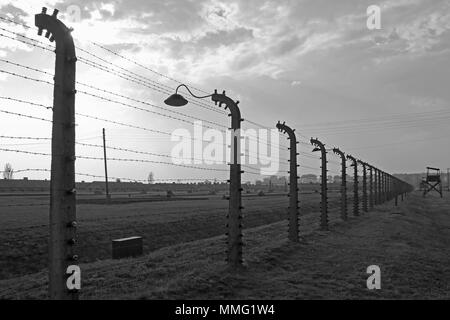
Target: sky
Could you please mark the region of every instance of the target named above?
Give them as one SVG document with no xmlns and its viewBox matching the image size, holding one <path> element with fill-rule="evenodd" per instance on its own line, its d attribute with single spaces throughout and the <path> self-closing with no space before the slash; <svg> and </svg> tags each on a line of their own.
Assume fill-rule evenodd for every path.
<svg viewBox="0 0 450 320">
<path fill-rule="evenodd" d="M 319 173 L 320 163 L 308 145 L 310 137 L 319 138 L 329 148 L 338 147 L 343 151 L 391 173 L 423 172 L 428 165 L 447 170 L 450 165 L 450 89 L 450 0 L 388 0 L 384 1 L 346 0 L 279 0 L 275 1 L 247 0 L 226 1 L 210 0 L 142 0 L 10 1 L 0 0 L 0 15 L 32 27 L 26 28 L 0 19 L 0 69 L 50 81 L 54 68 L 54 54 L 19 42 L 18 33 L 47 44 L 49 40 L 38 36 L 33 17 L 46 5 L 50 14 L 56 7 L 60 12 L 59 19 L 72 28 L 78 55 L 103 64 L 108 62 L 174 90 L 179 83 L 187 83 L 197 95 L 225 89 L 228 96 L 238 101 L 243 118 L 272 129 L 279 120 L 296 129 L 300 145 L 300 174 Z M 181 115 L 117 96 L 121 95 L 162 107 L 167 94 L 152 89 L 138 81 L 131 81 L 78 62 L 76 80 L 114 93 L 90 91 L 105 97 L 186 120 L 196 118 L 229 127 L 228 115 L 210 110 L 219 108 L 206 101 L 208 108 L 193 104 L 176 110 Z M 108 157 L 167 162 L 175 144 L 169 136 L 77 116 L 77 142 L 102 145 L 102 128 L 106 128 L 107 146 L 144 152 L 140 154 L 108 149 Z M 192 124 L 77 93 L 76 112 L 139 127 L 168 132 L 183 128 L 193 132 Z M 204 169 L 185 168 L 162 164 L 139 162 L 108 161 L 110 176 L 144 180 L 153 171 L 156 179 L 227 179 L 227 165 L 198 165 Z M 0 96 L 52 105 L 52 87 L 0 72 Z M 0 136 L 25 137 L 51 137 L 51 123 L 0 112 Z M 50 157 L 0 151 L 0 165 L 10 162 L 15 170 L 35 168 L 50 169 Z M 49 141 L 0 139 L 0 148 L 45 153 L 51 152 Z M 0 110 L 51 120 L 51 111 L 0 99 Z M 103 162 L 78 158 L 76 172 L 103 176 Z M 370 30 L 367 26 L 367 9 L 371 4 L 381 7 L 381 30 Z M 77 145 L 77 155 L 102 158 L 102 148 Z M 330 152 L 330 174 L 339 174 L 339 159 Z M 26 172 L 15 177 L 48 178 L 47 172 Z M 282 135 L 281 162 L 288 157 L 286 138 Z M 45 74 L 21 68 L 5 61 L 43 70 Z M 247 173 L 242 179 L 249 182 L 262 177 Z M 244 129 L 255 128 L 254 124 L 243 122 Z M 281 164 L 280 175 L 285 174 L 286 164 Z M 121 55 L 114 55 L 96 44 Z M 152 156 L 148 153 L 167 156 Z"/>
</svg>

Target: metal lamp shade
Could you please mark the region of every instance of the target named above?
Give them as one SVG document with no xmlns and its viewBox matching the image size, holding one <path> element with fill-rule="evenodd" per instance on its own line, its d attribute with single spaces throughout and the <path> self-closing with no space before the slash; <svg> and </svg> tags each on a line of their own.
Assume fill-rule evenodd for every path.
<svg viewBox="0 0 450 320">
<path fill-rule="evenodd" d="M 182 96 L 178 94 L 174 94 L 172 95 L 164 101 L 166 105 L 172 106 L 175 107 L 180 107 L 184 106 L 188 104 L 188 101 Z"/>
</svg>

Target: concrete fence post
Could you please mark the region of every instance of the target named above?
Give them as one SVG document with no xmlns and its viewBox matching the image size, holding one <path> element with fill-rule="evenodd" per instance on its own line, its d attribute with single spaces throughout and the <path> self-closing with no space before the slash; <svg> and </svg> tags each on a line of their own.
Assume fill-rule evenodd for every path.
<svg viewBox="0 0 450 320">
<path fill-rule="evenodd" d="M 385 203 L 388 202 L 388 176 L 386 172 L 383 173 L 384 181 L 384 193 L 383 191 L 384 201 Z"/>
<path fill-rule="evenodd" d="M 311 144 L 316 147 L 312 152 L 321 152 L 321 163 L 322 161 L 321 169 L 322 173 L 321 182 L 321 211 L 320 226 L 322 230 L 328 230 L 328 190 L 327 183 L 328 179 L 327 160 L 327 151 L 323 143 L 317 139 L 311 139 Z"/>
<path fill-rule="evenodd" d="M 298 171 L 297 156 L 298 156 L 297 149 L 297 144 L 298 144 L 295 133 L 295 129 L 292 129 L 285 124 L 279 122 L 276 126 L 279 131 L 285 133 L 283 134 L 288 134 L 288 138 L 290 141 L 290 169 L 289 173 L 290 177 L 289 190 L 290 188 L 289 197 L 289 212 L 288 216 L 289 226 L 289 240 L 293 242 L 299 242 L 299 210 L 298 203 L 299 205 L 298 194 L 299 189 L 298 186 L 298 176 L 297 169 Z"/>
<path fill-rule="evenodd" d="M 74 43 L 71 34 L 72 30 L 68 28 L 57 18 L 58 10 L 54 10 L 51 16 L 47 14 L 47 8 L 43 8 L 42 13 L 35 15 L 35 24 L 38 29 L 38 35 L 42 35 L 46 29 L 45 37 L 56 42 L 56 61 L 55 65 L 52 136 L 52 154 L 50 192 L 50 209 L 49 272 L 49 298 L 55 300 L 78 300 L 78 290 L 69 290 L 67 283 L 69 276 L 68 272 L 69 268 L 78 262 L 78 255 L 75 254 L 76 234 L 77 223 L 76 218 L 75 159 L 75 106 L 76 56 Z"/>
<path fill-rule="evenodd" d="M 378 187 L 379 182 L 378 175 L 378 169 L 374 167 L 372 167 L 374 179 L 374 205 L 378 205 L 379 204 Z"/>
<path fill-rule="evenodd" d="M 347 174 L 346 169 L 347 169 L 345 152 L 341 152 L 339 148 L 335 148 L 334 147 L 333 152 L 341 157 L 341 217 L 344 221 L 348 219 L 347 206 Z"/>
<path fill-rule="evenodd" d="M 396 178 L 393 179 L 394 190 L 395 206 L 398 206 L 398 198 L 399 194 L 398 191 L 399 184 Z"/>
<path fill-rule="evenodd" d="M 374 208 L 374 169 L 371 165 L 368 165 L 369 172 L 369 204 L 370 210 L 373 210 Z"/>
<path fill-rule="evenodd" d="M 359 210 L 359 188 L 358 183 L 359 185 L 358 178 L 358 164 L 357 159 L 350 155 L 347 155 L 347 159 L 353 162 L 352 163 L 351 167 L 352 166 L 354 170 L 354 176 L 353 189 L 354 193 L 353 210 L 353 214 L 354 216 L 358 216 L 360 215 Z"/>
<path fill-rule="evenodd" d="M 237 269 L 243 265 L 243 259 L 242 250 L 243 246 L 242 231 L 243 226 L 242 221 L 242 210 L 244 209 L 242 205 L 242 193 L 243 189 L 241 183 L 241 176 L 243 172 L 241 169 L 241 123 L 244 121 L 241 117 L 241 113 L 237 102 L 226 96 L 225 92 L 218 94 L 216 90 L 211 99 L 217 104 L 222 105 L 224 104 L 230 112 L 232 136 L 230 174 L 230 180 L 228 180 L 230 187 L 229 209 L 227 217 L 227 261 L 230 268 Z"/>
<path fill-rule="evenodd" d="M 378 170 L 378 204 L 383 204 L 383 174 L 381 170 Z"/>
<path fill-rule="evenodd" d="M 367 213 L 368 211 L 368 202 L 367 183 L 367 164 L 364 162 L 360 160 L 358 160 L 358 163 L 362 166 L 363 170 L 363 176 L 362 195 L 362 204 L 363 212 Z"/>
</svg>

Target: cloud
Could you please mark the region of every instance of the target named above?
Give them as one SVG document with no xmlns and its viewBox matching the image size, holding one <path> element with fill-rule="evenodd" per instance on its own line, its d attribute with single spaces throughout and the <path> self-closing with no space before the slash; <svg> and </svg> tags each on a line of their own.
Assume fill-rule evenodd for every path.
<svg viewBox="0 0 450 320">
<path fill-rule="evenodd" d="M 134 43 L 117 43 L 113 44 L 108 44 L 103 46 L 114 52 L 120 52 L 125 51 L 129 53 L 135 53 L 139 52 L 142 49 L 138 44 Z"/>
<path fill-rule="evenodd" d="M 220 30 L 216 32 L 209 31 L 202 36 L 198 38 L 193 40 L 194 45 L 201 47 L 212 48 L 217 48 L 221 46 L 230 46 L 247 41 L 251 41 L 254 37 L 253 30 L 242 27 L 240 27 L 230 30 Z"/>
<path fill-rule="evenodd" d="M 378 2 L 382 9 L 382 30 L 371 31 L 366 28 L 366 8 L 374 2 L 370 0 L 230 0 L 226 1 L 212 0 L 48 0 L 49 12 L 56 6 L 64 17 L 68 5 L 79 5 L 81 10 L 81 22 L 72 24 L 76 28 L 73 34 L 77 45 L 137 73 L 174 86 L 174 82 L 156 76 L 130 62 L 117 58 L 89 44 L 94 41 L 173 78 L 191 83 L 208 91 L 213 87 L 224 88 L 242 101 L 246 116 L 263 123 L 271 123 L 273 116 L 309 122 L 319 119 L 341 119 L 388 114 L 394 109 L 399 113 L 415 109 L 437 108 L 450 101 L 450 92 L 442 85 L 450 81 L 444 67 L 450 64 L 450 11 L 447 0 L 382 0 Z M 79 78 L 146 100 L 161 102 L 161 96 L 145 87 L 132 84 L 104 74 L 99 74 L 80 64 Z M 38 66 L 53 67 L 53 60 L 46 59 L 38 52 L 33 52 L 33 60 L 27 60 L 31 49 L 12 42 L 1 41 L 0 49 L 16 59 Z M 33 16 L 40 8 L 29 9 L 33 4 L 29 1 L 0 1 L 3 13 L 10 13 L 32 25 Z M 117 111 L 114 116 L 126 116 L 131 121 L 147 123 L 152 120 Z M 359 143 L 362 138 L 355 134 L 344 141 Z M 81 98 L 80 109 L 93 102 Z M 376 139 L 387 139 L 387 133 L 381 132 Z M 22 27 L 15 31 L 25 32 Z"/>
<path fill-rule="evenodd" d="M 70 2 L 70 5 L 75 5 L 79 6 L 82 12 L 82 20 L 96 19 L 106 23 L 113 21 L 131 22 L 142 26 L 146 28 L 151 32 L 174 32 L 192 29 L 202 24 L 203 20 L 199 13 L 202 7 L 203 0 L 194 1 L 184 0 L 167 0 L 163 1 L 155 0 L 92 0 L 78 0 Z M 65 10 L 68 5 L 65 1 L 59 1 L 54 5 Z M 124 28 L 128 28 L 125 23 Z"/>
<path fill-rule="evenodd" d="M 22 17 L 27 16 L 26 12 L 10 3 L 0 6 L 0 11 L 5 14 L 12 17 L 20 19 Z"/>
<path fill-rule="evenodd" d="M 410 102 L 411 106 L 419 110 L 427 111 L 440 110 L 446 107 L 447 107 L 446 104 L 445 100 L 437 98 L 431 97 L 419 96 L 415 96 L 411 98 Z"/>
<path fill-rule="evenodd" d="M 280 39 L 280 41 L 275 43 L 275 44 L 268 48 L 268 52 L 273 56 L 281 56 L 289 54 L 301 46 L 304 45 L 308 38 L 305 36 L 300 37 L 296 34 L 289 34 L 289 35 L 285 37 Z"/>
</svg>

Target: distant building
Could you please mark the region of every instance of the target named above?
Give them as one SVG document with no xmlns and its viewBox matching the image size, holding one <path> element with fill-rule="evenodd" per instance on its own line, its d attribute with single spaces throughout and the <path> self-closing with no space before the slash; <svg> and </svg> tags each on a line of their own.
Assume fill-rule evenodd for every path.
<svg viewBox="0 0 450 320">
<path fill-rule="evenodd" d="M 318 176 L 313 174 L 305 174 L 307 175 L 302 175 L 300 179 L 300 183 L 307 184 L 313 184 L 318 183 Z"/>
<path fill-rule="evenodd" d="M 152 191 L 168 191 L 165 189 L 169 188 L 173 191 L 191 189 L 195 191 L 209 191 L 213 185 L 211 182 L 205 182 L 194 184 L 152 184 L 146 184 L 135 182 L 109 182 L 109 191 L 112 193 L 138 193 Z M 50 181 L 44 180 L 23 180 L 0 180 L 0 193 L 22 193 L 26 192 L 31 193 L 50 193 Z M 90 194 L 100 194 L 105 192 L 105 181 L 95 181 L 93 182 L 80 182 L 76 183 L 76 188 L 79 193 Z M 227 183 L 214 184 L 217 191 L 222 190 L 227 190 L 229 186 Z"/>
<path fill-rule="evenodd" d="M 287 182 L 288 181 L 286 177 L 282 176 L 283 177 L 274 176 L 272 176 L 268 178 L 264 178 L 262 184 L 265 185 L 280 186 L 284 186 Z"/>
</svg>

